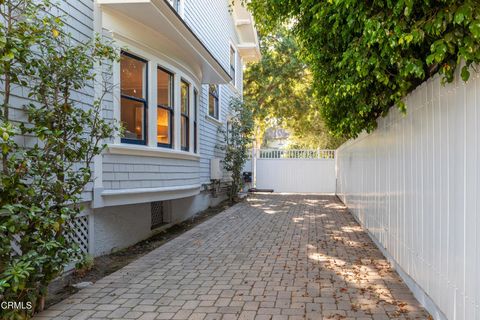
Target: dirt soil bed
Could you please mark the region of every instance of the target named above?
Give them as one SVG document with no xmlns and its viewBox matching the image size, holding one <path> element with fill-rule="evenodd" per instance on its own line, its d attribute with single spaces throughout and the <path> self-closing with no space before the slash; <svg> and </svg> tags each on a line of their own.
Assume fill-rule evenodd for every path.
<svg viewBox="0 0 480 320">
<path fill-rule="evenodd" d="M 232 205 L 229 201 L 225 201 L 214 207 L 211 207 L 199 213 L 193 217 L 170 227 L 147 239 L 125 249 L 103 256 L 95 258 L 93 268 L 83 274 L 71 272 L 53 281 L 49 287 L 49 293 L 46 300 L 46 307 L 53 305 L 65 299 L 80 290 L 71 285 L 83 282 L 94 282 L 120 269 L 136 259 L 146 254 L 194 227 L 228 208 Z"/>
</svg>

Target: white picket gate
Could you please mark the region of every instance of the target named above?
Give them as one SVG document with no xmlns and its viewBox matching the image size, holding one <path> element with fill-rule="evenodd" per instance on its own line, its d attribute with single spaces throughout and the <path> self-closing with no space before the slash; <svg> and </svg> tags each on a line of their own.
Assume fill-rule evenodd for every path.
<svg viewBox="0 0 480 320">
<path fill-rule="evenodd" d="M 253 174 L 254 184 L 257 189 L 272 189 L 276 192 L 295 193 L 334 193 L 336 185 L 335 162 L 335 150 L 286 150 L 258 149 L 253 151 L 251 165 Z"/>
</svg>

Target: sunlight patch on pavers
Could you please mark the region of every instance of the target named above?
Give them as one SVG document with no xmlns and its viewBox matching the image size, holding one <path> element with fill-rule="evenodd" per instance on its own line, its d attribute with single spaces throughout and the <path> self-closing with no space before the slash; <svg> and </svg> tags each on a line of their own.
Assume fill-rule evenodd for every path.
<svg viewBox="0 0 480 320">
<path fill-rule="evenodd" d="M 37 319 L 210 319 L 259 319 L 282 320 L 311 319 L 427 319 L 428 316 L 367 235 L 335 196 L 305 195 L 290 195 L 257 195 L 223 212 L 120 270 L 108 276 L 39 315 Z"/>
</svg>

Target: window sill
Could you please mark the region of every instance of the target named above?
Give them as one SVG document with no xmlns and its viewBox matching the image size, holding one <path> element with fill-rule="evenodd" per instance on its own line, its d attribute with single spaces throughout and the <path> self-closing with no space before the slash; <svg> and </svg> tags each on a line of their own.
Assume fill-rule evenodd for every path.
<svg viewBox="0 0 480 320">
<path fill-rule="evenodd" d="M 241 95 L 240 90 L 238 86 L 233 84 L 234 83 L 230 82 L 229 83 L 225 85 L 236 94 L 240 96 L 241 99 Z"/>
<path fill-rule="evenodd" d="M 205 116 L 206 120 L 207 120 L 211 122 L 216 125 L 224 125 L 222 124 L 224 123 L 219 120 L 209 115 L 207 115 Z"/>
<path fill-rule="evenodd" d="M 119 144 L 108 144 L 105 153 L 108 154 L 130 155 L 137 156 L 156 157 L 165 158 L 176 159 L 195 160 L 200 160 L 200 155 L 194 153 L 183 151 L 159 147 L 152 147 L 139 145 Z"/>
<path fill-rule="evenodd" d="M 148 188 L 122 189 L 117 189 L 103 190 L 103 188 L 94 189 L 94 195 L 93 208 L 99 208 L 113 206 L 133 204 L 153 202 L 154 201 L 161 201 L 185 198 L 197 195 L 201 192 L 201 184 L 196 184 L 194 185 L 187 185 L 166 187 Z"/>
</svg>

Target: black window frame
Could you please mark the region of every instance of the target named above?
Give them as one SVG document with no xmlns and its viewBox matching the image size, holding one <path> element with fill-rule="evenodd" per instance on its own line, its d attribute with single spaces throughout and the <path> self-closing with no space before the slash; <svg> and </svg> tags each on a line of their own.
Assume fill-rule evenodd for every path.
<svg viewBox="0 0 480 320">
<path fill-rule="evenodd" d="M 180 144 L 181 150 L 185 151 L 189 151 L 190 147 L 190 137 L 189 139 L 190 131 L 190 123 L 189 125 L 190 117 L 190 86 L 191 84 L 189 82 L 182 78 L 180 83 L 180 116 L 181 114 L 180 121 Z M 186 84 L 187 86 L 187 108 L 186 113 L 183 113 L 182 106 L 183 99 L 181 95 L 182 89 L 182 84 Z M 183 141 L 182 140 L 182 118 L 185 118 L 186 132 L 186 146 L 182 145 Z"/>
<path fill-rule="evenodd" d="M 219 85 L 213 84 L 209 84 L 208 93 L 208 115 L 213 118 L 217 120 L 221 119 L 220 118 L 219 97 Z M 211 115 L 210 112 L 210 97 L 211 95 L 214 99 L 214 115 Z M 212 92 L 209 88 L 213 86 L 216 87 L 216 90 L 213 94 Z M 215 115 L 216 113 L 216 117 Z"/>
<path fill-rule="evenodd" d="M 194 90 L 194 119 L 193 123 L 194 137 L 194 142 L 193 140 L 194 146 L 194 153 L 197 153 L 198 147 L 198 138 L 197 129 L 198 131 L 197 125 L 198 113 L 197 115 L 198 109 L 198 97 L 199 99 L 198 91 L 195 87 Z"/>
<path fill-rule="evenodd" d="M 231 46 L 230 44 L 230 75 L 232 78 L 232 83 L 235 87 L 236 85 L 236 51 L 232 44 Z M 232 59 L 232 55 L 233 57 L 233 62 Z"/>
<path fill-rule="evenodd" d="M 147 122 L 148 118 L 147 116 L 148 112 L 148 75 L 149 61 L 131 53 L 122 50 L 120 56 L 124 55 L 128 57 L 145 63 L 145 94 L 144 92 L 145 98 L 143 99 L 122 94 L 122 85 L 120 80 L 120 121 L 121 119 L 121 103 L 122 99 L 125 99 L 137 102 L 141 102 L 144 106 L 143 118 L 143 124 L 144 136 L 142 140 L 124 138 L 123 136 L 121 139 L 121 143 L 143 145 L 147 145 L 148 133 L 148 126 Z"/>
<path fill-rule="evenodd" d="M 175 105 L 174 89 L 175 85 L 174 74 L 168 70 L 160 66 L 157 66 L 157 70 L 160 70 L 168 74 L 171 78 L 171 89 L 170 87 L 171 93 L 171 106 L 166 106 L 162 105 L 157 102 L 157 111 L 158 113 L 158 109 L 163 109 L 169 111 L 169 119 L 170 129 L 169 127 L 170 135 L 170 144 L 159 143 L 157 139 L 157 147 L 161 147 L 173 149 L 174 139 L 174 103 Z M 158 95 L 158 87 L 157 89 L 157 97 Z M 158 85 L 158 78 L 157 80 L 157 87 Z M 157 134 L 158 136 L 158 131 Z"/>
</svg>

